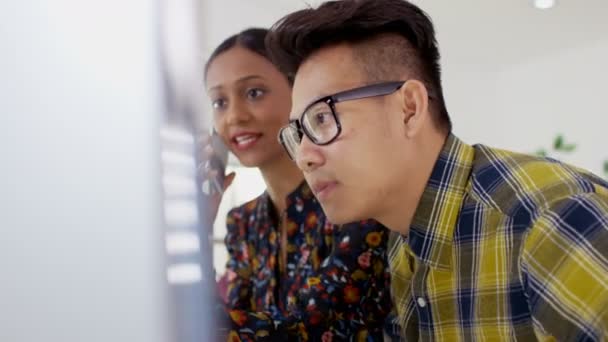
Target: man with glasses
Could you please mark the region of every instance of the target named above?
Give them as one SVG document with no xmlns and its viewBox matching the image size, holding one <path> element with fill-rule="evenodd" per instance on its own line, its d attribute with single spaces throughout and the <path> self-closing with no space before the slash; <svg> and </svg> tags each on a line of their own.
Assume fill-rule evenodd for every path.
<svg viewBox="0 0 608 342">
<path fill-rule="evenodd" d="M 268 47 L 277 63 L 287 72 L 295 75 L 291 122 L 281 130 L 279 138 L 288 153 L 298 164 L 331 221 L 338 224 L 372 217 L 395 232 L 390 251 L 393 296 L 405 338 L 409 340 L 545 340 L 592 341 L 608 339 L 608 184 L 596 176 L 559 162 L 496 149 L 481 145 L 468 145 L 453 134 L 441 87 L 439 52 L 431 19 L 415 5 L 401 0 L 337 0 L 290 14 L 277 23 L 267 39 Z"/>
</svg>

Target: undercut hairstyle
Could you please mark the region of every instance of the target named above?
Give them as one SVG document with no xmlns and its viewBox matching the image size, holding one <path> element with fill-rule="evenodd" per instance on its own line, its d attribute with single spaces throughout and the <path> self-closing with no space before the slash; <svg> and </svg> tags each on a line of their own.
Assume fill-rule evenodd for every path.
<svg viewBox="0 0 608 342">
<path fill-rule="evenodd" d="M 316 8 L 308 8 L 294 12 L 284 17 L 273 25 L 266 37 L 266 45 L 270 58 L 292 80 L 303 62 L 321 49 L 346 43 L 354 50 L 354 61 L 361 65 L 361 70 L 370 83 L 378 81 L 395 81 L 396 75 L 406 75 L 410 79 L 416 79 L 423 82 L 432 96 L 429 105 L 434 120 L 438 127 L 449 132 L 452 128 L 451 122 L 445 103 L 441 83 L 440 55 L 433 24 L 429 16 L 417 6 L 405 0 L 339 0 L 325 2 Z"/>
</svg>

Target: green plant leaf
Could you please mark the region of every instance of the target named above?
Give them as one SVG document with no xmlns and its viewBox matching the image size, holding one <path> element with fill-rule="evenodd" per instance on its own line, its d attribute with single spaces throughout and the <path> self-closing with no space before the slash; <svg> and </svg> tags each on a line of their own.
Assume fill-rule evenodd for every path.
<svg viewBox="0 0 608 342">
<path fill-rule="evenodd" d="M 537 156 L 542 157 L 547 157 L 547 153 L 545 149 L 540 149 L 535 152 L 536 157 Z"/>
<path fill-rule="evenodd" d="M 564 144 L 561 149 L 561 151 L 568 152 L 573 152 L 576 148 L 576 144 Z"/>
<path fill-rule="evenodd" d="M 553 146 L 555 150 L 560 150 L 562 147 L 564 143 L 564 139 L 563 135 L 560 134 L 556 136 L 554 140 Z"/>
<path fill-rule="evenodd" d="M 607 176 L 608 174 L 608 160 L 605 160 L 604 163 L 603 168 L 604 166 L 604 174 L 605 172 Z"/>
</svg>

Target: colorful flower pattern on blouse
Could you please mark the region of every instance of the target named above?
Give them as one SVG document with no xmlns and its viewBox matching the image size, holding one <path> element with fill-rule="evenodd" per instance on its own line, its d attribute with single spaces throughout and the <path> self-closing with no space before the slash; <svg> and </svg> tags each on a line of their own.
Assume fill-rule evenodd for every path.
<svg viewBox="0 0 608 342">
<path fill-rule="evenodd" d="M 279 270 L 280 242 L 280 232 L 277 215 L 267 193 L 242 206 L 235 208 L 228 213 L 226 243 L 229 254 L 227 269 L 228 290 L 227 297 L 231 329 L 228 341 L 251 341 L 255 340 L 280 341 L 382 341 L 385 320 L 391 309 L 389 273 L 386 254 L 388 231 L 380 224 L 371 220 L 340 226 L 330 224 L 307 185 L 303 183 L 287 199 L 287 208 L 284 219 L 287 235 L 287 261 L 283 273 Z"/>
</svg>

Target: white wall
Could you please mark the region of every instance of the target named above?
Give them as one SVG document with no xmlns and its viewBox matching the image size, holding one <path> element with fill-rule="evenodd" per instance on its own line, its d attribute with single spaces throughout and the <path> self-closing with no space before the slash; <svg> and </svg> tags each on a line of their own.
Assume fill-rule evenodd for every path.
<svg viewBox="0 0 608 342">
<path fill-rule="evenodd" d="M 222 41 L 229 36 L 235 34 L 244 29 L 252 27 L 259 27 L 268 28 L 275 22 L 286 14 L 301 8 L 307 3 L 316 3 L 320 1 L 316 0 L 307 1 L 301 0 L 257 0 L 253 1 L 235 0 L 213 0 L 205 2 L 206 21 L 204 23 L 204 30 L 206 38 L 205 44 L 205 48 L 202 54 L 206 56 Z"/>
<path fill-rule="evenodd" d="M 479 143 L 526 153 L 533 153 L 542 148 L 548 150 L 551 156 L 590 170 L 599 175 L 603 175 L 603 161 L 608 159 L 608 110 L 604 100 L 608 95 L 608 88 L 605 83 L 608 78 L 608 38 L 552 52 L 543 56 L 536 56 L 521 63 L 501 66 L 491 69 L 486 66 L 476 66 L 454 63 L 448 57 L 444 59 L 444 78 L 443 82 L 447 105 L 454 124 L 454 133 L 470 144 Z M 556 134 L 563 134 L 568 142 L 576 143 L 578 148 L 572 153 L 552 153 L 551 148 Z"/>
<path fill-rule="evenodd" d="M 462 65 L 454 65 L 450 63 L 444 63 L 443 87 L 446 103 L 453 125 L 455 133 L 462 139 L 469 143 L 480 141 L 487 142 L 493 135 L 493 129 L 485 130 L 479 128 L 486 127 L 493 128 L 494 114 L 490 110 L 496 102 L 497 92 L 496 71 L 478 66 Z"/>
<path fill-rule="evenodd" d="M 565 134 L 566 140 L 578 143 L 577 150 L 571 154 L 556 155 L 566 161 L 588 169 L 598 174 L 602 174 L 602 161 L 608 159 L 608 110 L 606 105 L 608 72 L 608 39 L 603 39 L 531 60 L 526 63 L 506 67 L 497 73 L 496 92 L 496 100 L 488 114 L 496 120 L 492 132 L 492 137 L 488 137 L 488 143 L 524 152 L 532 152 L 541 147 L 550 147 L 554 136 L 559 133 Z M 476 130 L 483 131 L 481 126 Z"/>
</svg>

